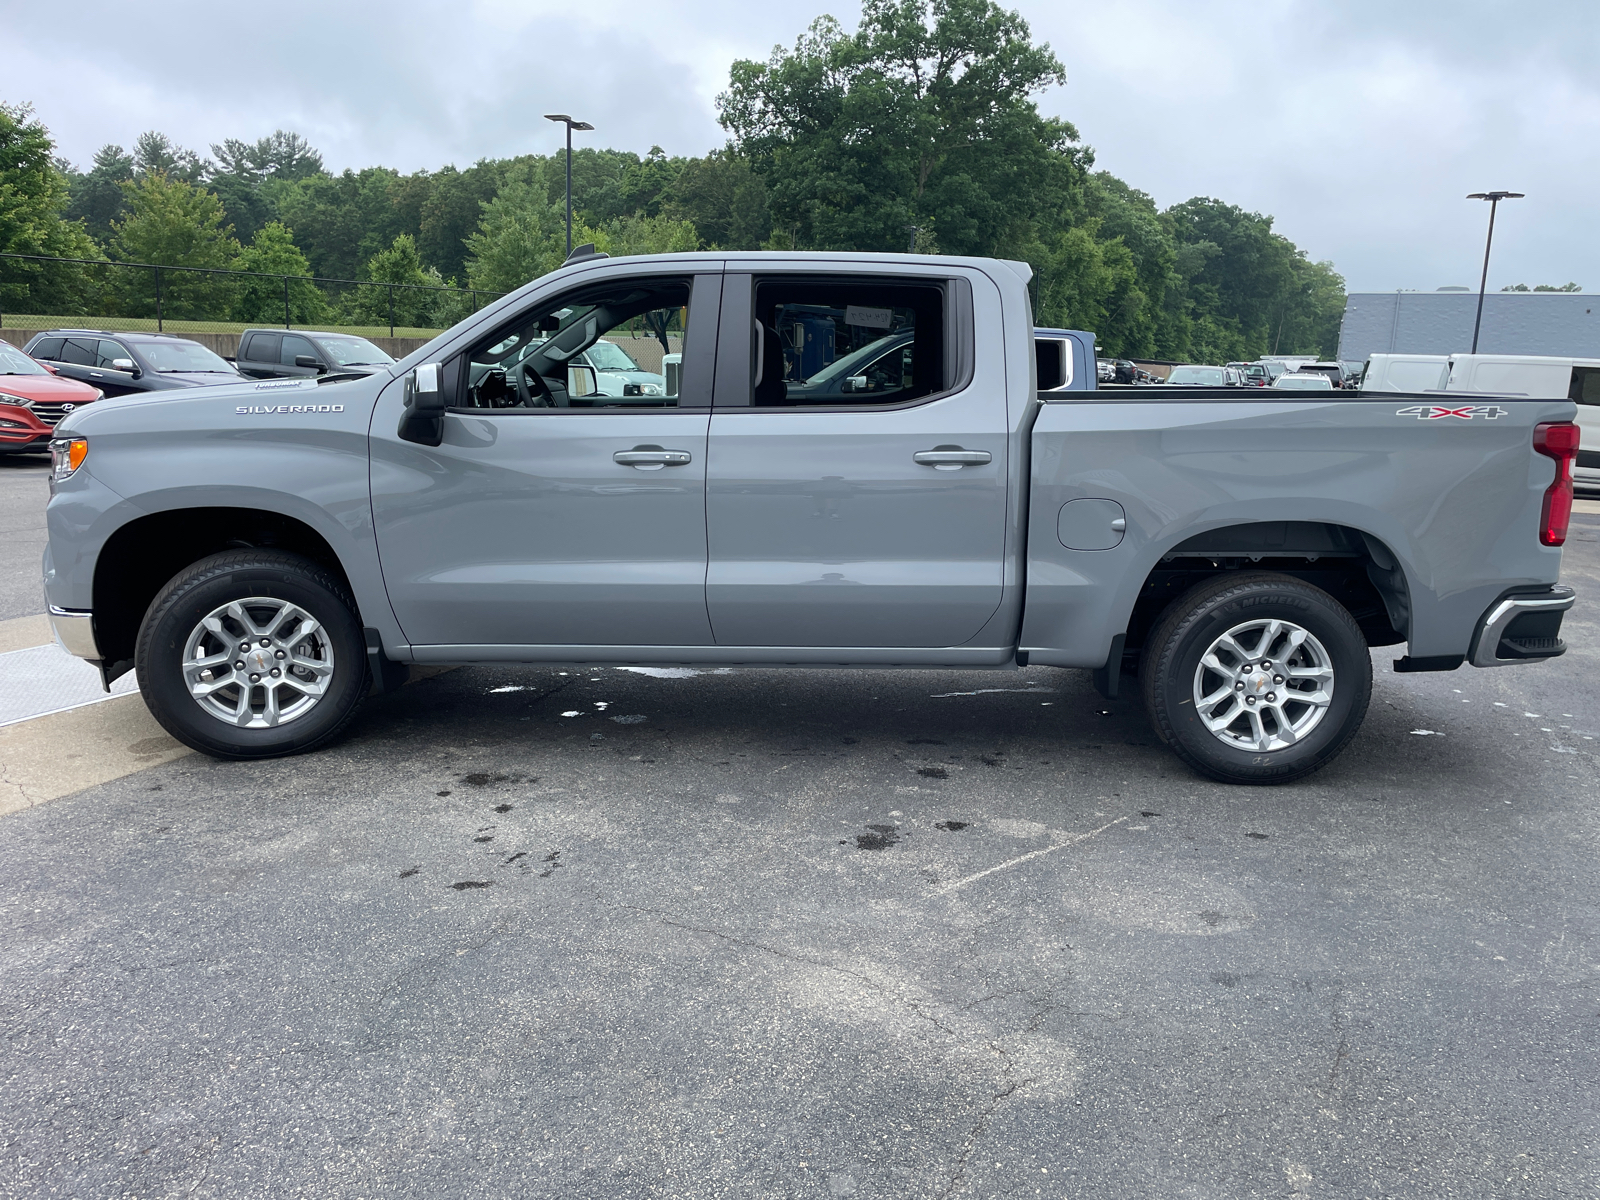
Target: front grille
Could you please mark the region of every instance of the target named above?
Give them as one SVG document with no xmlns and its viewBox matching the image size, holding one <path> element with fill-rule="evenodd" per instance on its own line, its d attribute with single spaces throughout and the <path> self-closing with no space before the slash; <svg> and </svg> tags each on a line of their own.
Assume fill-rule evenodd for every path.
<svg viewBox="0 0 1600 1200">
<path fill-rule="evenodd" d="M 67 403 L 50 403 L 36 402 L 31 406 L 31 411 L 43 423 L 53 427 L 71 411 L 78 406 Z"/>
</svg>

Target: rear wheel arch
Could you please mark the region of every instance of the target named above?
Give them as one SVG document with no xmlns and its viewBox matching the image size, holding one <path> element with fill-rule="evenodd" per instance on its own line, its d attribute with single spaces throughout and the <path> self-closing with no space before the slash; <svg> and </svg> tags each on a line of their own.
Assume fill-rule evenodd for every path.
<svg viewBox="0 0 1600 1200">
<path fill-rule="evenodd" d="M 1411 603 L 1409 586 L 1398 556 L 1382 538 L 1352 526 L 1327 522 L 1286 521 L 1280 522 L 1243 522 L 1214 529 L 1187 538 L 1165 551 L 1143 580 L 1126 624 L 1124 643 L 1125 666 L 1135 668 L 1146 640 L 1173 602 L 1206 580 L 1251 572 L 1271 572 L 1308 582 L 1335 597 L 1357 622 L 1369 646 L 1395 645 L 1408 640 L 1411 632 Z"/>
</svg>

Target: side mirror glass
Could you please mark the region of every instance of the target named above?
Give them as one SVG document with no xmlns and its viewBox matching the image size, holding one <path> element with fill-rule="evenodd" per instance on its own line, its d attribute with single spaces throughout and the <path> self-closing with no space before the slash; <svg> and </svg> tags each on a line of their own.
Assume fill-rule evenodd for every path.
<svg viewBox="0 0 1600 1200">
<path fill-rule="evenodd" d="M 437 446 L 442 443 L 445 396 L 442 380 L 442 363 L 429 363 L 418 366 L 406 378 L 404 384 L 404 407 L 397 432 L 399 438 L 424 445 Z"/>
<path fill-rule="evenodd" d="M 568 383 L 567 388 L 569 396 L 590 396 L 595 394 L 597 390 L 596 372 L 590 366 L 570 366 L 567 370 Z"/>
</svg>

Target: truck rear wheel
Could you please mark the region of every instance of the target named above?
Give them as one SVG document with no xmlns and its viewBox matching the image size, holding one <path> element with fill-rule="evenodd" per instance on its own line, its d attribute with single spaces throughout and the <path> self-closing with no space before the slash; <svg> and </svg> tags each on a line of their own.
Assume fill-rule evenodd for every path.
<svg viewBox="0 0 1600 1200">
<path fill-rule="evenodd" d="M 312 750 L 329 742 L 348 724 L 369 687 L 369 668 L 356 606 L 340 580 L 312 561 L 286 553 L 246 550 L 215 554 L 188 567 L 160 590 L 140 626 L 135 659 L 141 693 L 152 714 L 173 737 L 204 754 L 233 759 L 272 757 Z"/>
<path fill-rule="evenodd" d="M 1341 752 L 1358 731 L 1371 698 L 1371 658 L 1362 632 L 1346 610 L 1325 591 L 1289 576 L 1267 573 L 1231 575 L 1198 585 L 1173 604 L 1149 638 L 1140 668 L 1145 706 L 1155 731 L 1184 762 L 1202 774 L 1229 783 L 1268 784 L 1287 782 L 1317 770 Z"/>
</svg>

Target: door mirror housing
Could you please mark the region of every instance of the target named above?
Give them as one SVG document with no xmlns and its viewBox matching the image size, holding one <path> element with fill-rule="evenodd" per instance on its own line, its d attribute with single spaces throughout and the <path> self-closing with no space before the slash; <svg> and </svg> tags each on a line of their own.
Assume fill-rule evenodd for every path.
<svg viewBox="0 0 1600 1200">
<path fill-rule="evenodd" d="M 135 362 L 130 358 L 115 358 L 110 362 L 111 369 L 127 373 L 135 377 L 139 376 L 140 372 Z"/>
<path fill-rule="evenodd" d="M 404 380 L 404 407 L 397 432 L 401 439 L 428 446 L 439 446 L 442 442 L 444 413 L 446 401 L 443 383 L 443 366 L 439 363 L 428 363 L 416 367 Z"/>
<path fill-rule="evenodd" d="M 326 372 L 327 368 L 315 356 L 302 354 L 296 356 L 293 365 L 298 368 L 309 369 L 316 369 L 319 374 Z"/>
</svg>

